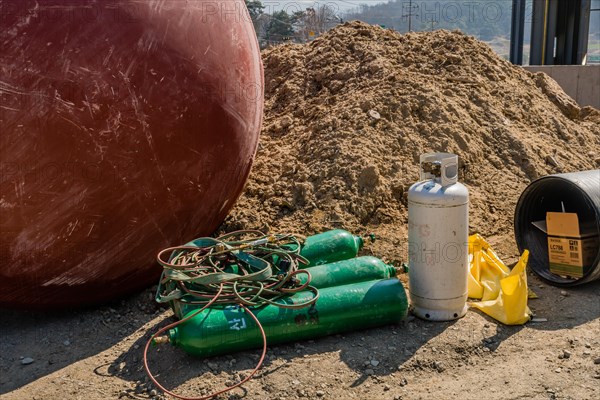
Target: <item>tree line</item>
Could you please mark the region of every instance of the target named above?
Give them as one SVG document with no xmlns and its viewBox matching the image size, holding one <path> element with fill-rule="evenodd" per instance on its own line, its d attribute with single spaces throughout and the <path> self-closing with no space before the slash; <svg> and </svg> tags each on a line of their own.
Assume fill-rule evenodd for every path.
<svg viewBox="0 0 600 400">
<path fill-rule="evenodd" d="M 260 0 L 245 1 L 261 46 L 262 47 L 288 41 L 305 42 L 313 39 L 339 23 L 344 21 L 335 13 L 333 9 L 326 5 L 320 5 L 313 7 L 309 7 L 304 10 L 289 13 L 285 10 L 274 11 L 270 14 L 265 11 L 265 7 Z"/>
</svg>

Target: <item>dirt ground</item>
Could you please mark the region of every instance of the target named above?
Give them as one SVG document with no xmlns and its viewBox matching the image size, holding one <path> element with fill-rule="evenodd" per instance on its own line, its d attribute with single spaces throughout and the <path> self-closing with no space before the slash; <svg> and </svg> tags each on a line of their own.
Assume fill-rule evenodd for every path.
<svg viewBox="0 0 600 400">
<path fill-rule="evenodd" d="M 547 285 L 530 273 L 529 284 L 540 298 L 530 300 L 529 304 L 537 319 L 523 326 L 511 327 L 502 325 L 477 311 L 471 310 L 459 321 L 444 323 L 425 322 L 410 316 L 399 324 L 312 340 L 269 347 L 267 360 L 258 375 L 243 387 L 220 397 L 224 399 L 455 399 L 600 399 L 600 281 L 577 288 L 563 289 Z M 153 301 L 153 291 L 149 289 L 141 294 L 111 305 L 87 310 L 57 313 L 2 311 L 0 365 L 0 396 L 1 400 L 44 399 L 94 399 L 163 398 L 149 382 L 142 367 L 142 352 L 149 335 L 174 319 L 170 310 L 158 308 Z M 187 396 L 199 396 L 219 389 L 250 372 L 258 358 L 259 350 L 206 359 L 196 359 L 169 345 L 162 345 L 157 352 L 151 351 L 151 366 L 165 386 Z M 494 238 L 492 244 L 506 243 L 509 238 Z M 23 365 L 24 358 L 33 358 L 32 364 Z M 517 259 L 500 252 L 509 262 Z M 377 246 L 370 250 L 377 255 Z"/>
</svg>

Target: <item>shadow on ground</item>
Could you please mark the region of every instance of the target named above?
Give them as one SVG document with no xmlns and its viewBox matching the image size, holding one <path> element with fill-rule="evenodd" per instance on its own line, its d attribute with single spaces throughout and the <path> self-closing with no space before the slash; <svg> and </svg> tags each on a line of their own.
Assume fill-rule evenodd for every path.
<svg viewBox="0 0 600 400">
<path fill-rule="evenodd" d="M 0 339 L 2 343 L 0 353 L 0 395 L 10 392 L 38 379 L 86 358 L 96 355 L 110 348 L 135 332 L 146 323 L 154 318 L 159 310 L 150 300 L 150 290 L 121 301 L 100 307 L 68 312 L 34 312 L 7 310 L 0 310 Z M 24 365 L 25 358 L 34 359 L 31 364 Z"/>
<path fill-rule="evenodd" d="M 359 375 L 353 386 L 358 386 L 371 375 L 384 375 L 397 371 L 399 366 L 411 357 L 418 348 L 451 326 L 454 322 L 440 323 L 423 322 L 409 317 L 410 322 L 405 321 L 400 324 L 330 336 L 318 339 L 302 341 L 284 345 L 269 346 L 266 359 L 256 378 L 281 372 L 292 364 L 306 357 L 326 353 L 339 352 L 340 360 Z M 150 368 L 158 377 L 159 382 L 168 389 L 178 387 L 187 383 L 194 382 L 195 395 L 207 395 L 210 389 L 221 388 L 241 379 L 257 364 L 261 350 L 257 349 L 240 352 L 230 355 L 205 358 L 198 358 L 189 355 L 167 343 L 151 349 L 148 356 Z M 142 351 L 148 339 L 148 335 L 140 338 L 110 364 L 97 369 L 96 374 L 113 376 L 132 381 L 142 382 L 132 391 L 131 395 L 141 395 L 153 386 L 143 382 L 148 382 L 143 373 L 131 372 L 139 368 Z M 378 354 L 371 367 L 372 371 L 364 365 L 368 354 Z M 173 318 L 167 318 L 150 330 L 154 332 L 161 327 L 173 322 Z M 203 387 L 195 379 L 202 375 L 206 380 L 207 386 Z M 388 337 L 387 341 L 382 341 L 381 337 Z M 411 340 L 404 340 L 407 336 Z"/>
</svg>

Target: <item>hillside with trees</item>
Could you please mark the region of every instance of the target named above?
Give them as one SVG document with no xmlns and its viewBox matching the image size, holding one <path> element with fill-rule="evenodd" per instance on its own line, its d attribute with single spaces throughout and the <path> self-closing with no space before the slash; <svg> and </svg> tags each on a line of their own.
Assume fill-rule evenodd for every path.
<svg viewBox="0 0 600 400">
<path fill-rule="evenodd" d="M 356 19 L 372 24 L 381 25 L 402 32 L 410 30 L 421 31 L 439 29 L 458 30 L 477 37 L 481 40 L 488 41 L 499 36 L 508 36 L 510 31 L 512 0 L 505 0 L 486 2 L 439 0 L 398 0 L 372 6 L 362 5 L 345 15 L 347 19 Z"/>
<path fill-rule="evenodd" d="M 266 13 L 263 4 L 257 0 L 246 2 L 262 47 L 290 40 L 301 42 L 311 40 L 344 20 L 360 20 L 375 25 L 379 25 L 402 32 L 441 29 L 458 30 L 475 36 L 484 41 L 490 41 L 496 38 L 509 39 L 512 0 L 504 0 L 489 2 L 457 1 L 443 0 L 398 0 L 376 5 L 361 5 L 341 15 L 327 4 L 322 4 L 289 14 L 285 10 L 275 11 L 270 14 Z"/>
</svg>

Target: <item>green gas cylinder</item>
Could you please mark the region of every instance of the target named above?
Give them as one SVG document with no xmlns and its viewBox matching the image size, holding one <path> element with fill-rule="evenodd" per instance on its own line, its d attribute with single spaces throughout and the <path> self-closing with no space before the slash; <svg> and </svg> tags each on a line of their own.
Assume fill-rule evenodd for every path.
<svg viewBox="0 0 600 400">
<path fill-rule="evenodd" d="M 310 285 L 318 289 L 380 279 L 387 279 L 395 276 L 396 272 L 393 266 L 388 265 L 378 258 L 370 256 L 364 256 L 338 262 L 310 267 L 311 281 Z M 181 319 L 186 314 L 193 310 L 198 309 L 198 305 L 177 301 L 172 301 L 171 306 L 177 318 Z M 305 274 L 298 274 L 297 277 L 303 285 L 309 277 Z"/>
<path fill-rule="evenodd" d="M 300 254 L 309 261 L 309 266 L 320 265 L 353 258 L 357 256 L 359 251 L 364 246 L 364 241 L 361 237 L 353 235 L 345 230 L 335 229 L 311 236 L 307 237 L 301 248 Z"/>
<path fill-rule="evenodd" d="M 399 279 L 391 279 L 370 281 L 322 289 L 318 300 L 313 306 L 297 309 L 282 308 L 272 305 L 263 306 L 252 311 L 263 327 L 269 344 L 274 344 L 302 340 L 354 330 L 367 328 L 399 322 L 406 317 L 408 305 L 405 291 Z M 242 307 L 232 306 L 209 308 L 169 331 L 169 342 L 192 355 L 204 357 L 262 347 L 262 339 L 259 329 L 254 321 Z M 310 292 L 299 292 L 283 301 L 289 305 L 306 303 L 314 294 Z"/>
<path fill-rule="evenodd" d="M 369 256 L 363 256 L 350 259 L 327 264 L 320 265 L 308 268 L 311 275 L 311 286 L 318 288 L 322 288 L 345 285 L 353 283 L 361 282 L 380 279 L 387 279 L 395 276 L 396 272 L 394 267 L 386 264 L 381 260 L 375 257 Z M 297 274 L 298 277 L 303 284 L 309 277 L 305 274 Z"/>
</svg>

